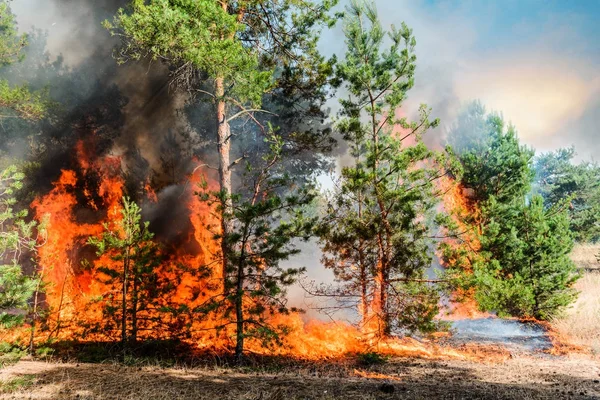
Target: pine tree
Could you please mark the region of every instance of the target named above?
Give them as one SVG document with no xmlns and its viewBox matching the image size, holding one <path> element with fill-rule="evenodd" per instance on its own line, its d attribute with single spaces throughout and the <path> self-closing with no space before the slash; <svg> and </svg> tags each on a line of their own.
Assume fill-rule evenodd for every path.
<svg viewBox="0 0 600 400">
<path fill-rule="evenodd" d="M 274 320 L 276 316 L 289 313 L 285 296 L 285 288 L 294 283 L 299 275 L 304 272 L 303 268 L 281 268 L 280 262 L 299 252 L 296 246 L 296 240 L 309 240 L 317 218 L 309 215 L 309 206 L 315 197 L 315 189 L 310 185 L 298 186 L 296 181 L 305 177 L 293 177 L 286 170 L 283 155 L 284 141 L 277 135 L 273 133 L 268 136 L 270 151 L 260 162 L 246 163 L 243 188 L 233 198 L 232 230 L 225 239 L 232 251 L 230 255 L 230 267 L 225 278 L 226 286 L 225 297 L 214 299 L 204 306 L 204 312 L 218 312 L 224 322 L 223 327 L 228 326 L 230 321 L 235 324 L 235 358 L 238 363 L 242 361 L 245 339 L 250 338 L 261 341 L 266 347 L 274 342 L 281 343 L 282 336 L 288 332 L 289 327 Z M 220 201 L 218 193 L 212 193 L 205 187 L 198 193 L 210 204 Z M 219 238 L 222 233 L 216 233 Z"/>
<path fill-rule="evenodd" d="M 123 199 L 122 218 L 110 224 L 105 224 L 105 230 L 99 238 L 90 237 L 87 242 L 96 248 L 98 257 L 107 255 L 111 262 L 103 264 L 101 258 L 98 279 L 109 287 L 108 292 L 103 297 L 104 312 L 109 321 L 113 321 L 120 326 L 120 332 L 121 342 L 124 349 L 137 341 L 140 328 L 149 326 L 148 314 L 157 309 L 153 306 L 157 298 L 158 287 L 156 269 L 160 263 L 160 258 L 157 245 L 153 240 L 154 234 L 148 230 L 149 222 L 141 222 L 141 210 L 136 203 L 125 197 Z M 144 320 L 140 321 L 142 315 Z"/>
<path fill-rule="evenodd" d="M 571 227 L 575 240 L 579 242 L 597 242 L 600 238 L 600 186 L 600 165 L 590 162 L 582 162 L 578 164 L 574 163 L 575 152 L 574 148 L 565 148 L 537 156 L 534 163 L 536 178 L 534 185 L 534 191 L 543 197 L 545 206 L 550 209 L 565 201 L 569 203 L 568 209 Z"/>
<path fill-rule="evenodd" d="M 38 242 L 43 236 L 43 225 L 38 226 L 35 221 L 26 222 L 27 210 L 16 211 L 15 207 L 17 202 L 15 196 L 16 192 L 21 188 L 24 174 L 20 173 L 14 165 L 0 171 L 0 259 L 2 263 L 0 267 L 0 325 L 5 328 L 11 327 L 22 324 L 27 316 L 30 316 L 32 335 L 37 316 L 37 295 L 42 289 L 41 275 L 35 271 L 30 275 L 24 275 L 22 264 L 25 258 L 33 255 L 32 260 L 35 269 L 35 252 Z M 35 297 L 35 303 L 30 308 L 30 300 Z M 33 342 L 31 340 L 30 346 L 32 350 Z"/>
<path fill-rule="evenodd" d="M 532 169 L 533 151 L 520 144 L 516 131 L 512 126 L 506 127 L 502 118 L 493 114 L 487 117 L 480 113 L 475 116 L 486 126 L 483 135 L 473 136 L 467 131 L 473 126 L 482 126 L 478 123 L 455 127 L 454 135 L 460 137 L 462 129 L 466 129 L 465 137 L 477 142 L 464 142 L 459 157 L 464 169 L 461 185 L 469 190 L 468 203 L 469 211 L 455 216 L 477 242 L 475 247 L 468 241 L 453 245 L 445 243 L 443 252 L 447 267 L 447 275 L 461 290 L 457 293 L 471 293 L 481 309 L 496 312 L 501 315 L 547 319 L 559 312 L 574 299 L 575 293 L 572 286 L 577 278 L 574 267 L 568 256 L 574 242 L 568 228 L 567 208 L 564 202 L 546 209 L 540 196 L 529 196 L 534 175 Z"/>
<path fill-rule="evenodd" d="M 37 120 L 46 115 L 48 105 L 44 92 L 31 92 L 25 83 L 17 86 L 10 85 L 8 81 L 4 79 L 0 79 L 0 108 L 8 109 L 18 117 L 29 120 Z M 6 66 L 21 61 L 23 58 L 22 50 L 27 46 L 27 36 L 18 34 L 14 17 L 7 2 L 0 3 L 0 66 Z"/>
<path fill-rule="evenodd" d="M 344 168 L 337 188 L 328 199 L 327 215 L 321 228 L 325 265 L 332 269 L 344 287 L 342 296 L 357 296 L 365 330 L 374 329 L 378 335 L 389 335 L 393 329 L 430 331 L 436 328 L 433 318 L 437 313 L 437 297 L 425 278 L 425 271 L 431 264 L 429 223 L 433 220 L 437 193 L 435 181 L 447 174 L 451 162 L 447 154 L 431 152 L 422 141 L 423 132 L 438 124 L 438 120 L 430 121 L 430 109 L 421 105 L 418 122 L 409 122 L 405 117 L 398 117 L 398 110 L 413 84 L 416 58 L 414 54 L 415 40 L 410 29 L 403 23 L 399 29 L 392 27 L 387 36 L 378 19 L 374 4 L 353 0 L 348 9 L 344 27 L 347 49 L 346 58 L 338 64 L 337 77 L 350 96 L 341 101 L 342 111 L 336 127 L 349 144 L 355 164 Z M 392 44 L 383 52 L 387 38 Z"/>
<path fill-rule="evenodd" d="M 493 201 L 487 205 L 486 216 L 491 222 L 485 225 L 481 241 L 483 256 L 474 266 L 475 298 L 483 309 L 496 311 L 501 316 L 533 317 L 540 319 L 547 319 L 555 315 L 575 299 L 576 291 L 571 287 L 578 277 L 574 264 L 569 257 L 573 242 L 569 227 L 568 213 L 564 204 L 546 211 L 541 197 L 535 196 L 527 205 L 507 212 L 506 208 Z"/>
<path fill-rule="evenodd" d="M 130 12 L 121 9 L 113 22 L 105 22 L 106 27 L 123 39 L 123 47 L 119 56 L 120 61 L 148 57 L 165 61 L 175 70 L 174 82 L 184 84 L 190 91 L 207 99 L 214 105 L 212 115 L 216 126 L 219 180 L 221 195 L 221 227 L 224 239 L 233 230 L 232 172 L 242 159 L 231 160 L 231 147 L 235 132 L 230 131 L 230 123 L 239 118 L 246 118 L 256 124 L 255 114 L 263 112 L 261 105 L 263 95 L 276 86 L 275 70 L 284 72 L 278 76 L 286 76 L 285 72 L 296 71 L 296 79 L 304 79 L 313 74 L 320 75 L 326 64 L 316 50 L 318 24 L 331 22 L 327 14 L 336 1 L 326 0 L 320 3 L 309 1 L 283 0 L 240 1 L 212 0 L 189 1 L 153 0 L 149 2 L 134 0 Z M 222 240 L 222 275 L 226 275 L 229 267 L 227 242 Z"/>
</svg>

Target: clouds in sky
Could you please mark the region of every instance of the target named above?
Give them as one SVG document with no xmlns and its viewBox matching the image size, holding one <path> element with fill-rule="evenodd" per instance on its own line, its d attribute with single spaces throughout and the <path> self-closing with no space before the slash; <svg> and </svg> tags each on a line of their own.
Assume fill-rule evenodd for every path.
<svg viewBox="0 0 600 400">
<path fill-rule="evenodd" d="M 406 23 L 413 29 L 417 40 L 417 72 L 415 88 L 409 93 L 407 112 L 415 111 L 420 103 L 428 103 L 443 123 L 432 136 L 442 137 L 464 103 L 478 98 L 491 110 L 500 112 L 516 126 L 524 142 L 542 151 L 574 145 L 581 159 L 600 158 L 600 0 L 565 1 L 555 0 L 375 0 L 383 25 Z M 109 17 L 124 0 L 101 0 L 90 9 L 90 3 L 71 0 L 13 0 L 12 6 L 22 27 L 27 30 L 33 25 L 48 31 L 50 53 L 64 55 L 67 62 L 76 63 L 93 51 L 92 42 L 110 43 L 108 33 L 99 26 L 101 19 Z M 323 34 L 322 47 L 328 52 L 343 55 L 343 35 L 338 25 L 334 30 Z M 341 0 L 341 7 L 350 0 Z"/>
<path fill-rule="evenodd" d="M 600 19 L 600 1 L 565 2 L 528 0 L 523 2 L 510 0 L 496 1 L 457 0 L 453 1 L 399 0 L 375 0 L 384 27 L 404 21 L 412 28 L 417 40 L 417 71 L 415 88 L 410 92 L 407 107 L 414 110 L 421 103 L 427 103 L 442 120 L 442 125 L 435 134 L 442 137 L 464 103 L 478 98 L 491 110 L 500 112 L 516 126 L 523 141 L 541 151 L 551 150 L 558 147 L 574 145 L 581 159 L 600 158 L 600 27 L 595 26 Z M 342 47 L 341 31 L 337 31 L 327 41 L 327 48 Z"/>
</svg>

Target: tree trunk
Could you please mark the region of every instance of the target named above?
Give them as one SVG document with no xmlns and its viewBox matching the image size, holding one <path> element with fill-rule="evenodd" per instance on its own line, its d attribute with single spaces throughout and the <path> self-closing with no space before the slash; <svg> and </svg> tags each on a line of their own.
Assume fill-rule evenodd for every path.
<svg viewBox="0 0 600 400">
<path fill-rule="evenodd" d="M 132 307 L 131 311 L 132 315 L 132 326 L 131 330 L 130 343 L 135 344 L 137 341 L 137 324 L 138 290 L 138 277 L 134 267 L 133 279 L 132 298 Z"/>
<path fill-rule="evenodd" d="M 122 307 L 121 330 L 121 342 L 124 351 L 127 344 L 127 294 L 128 274 L 129 264 L 130 250 L 128 247 L 126 251 L 126 256 L 123 265 L 123 274 L 122 297 Z"/>
<path fill-rule="evenodd" d="M 33 305 L 31 319 L 31 327 L 29 347 L 29 352 L 32 356 L 34 352 L 34 346 L 35 332 L 37 320 L 37 316 L 39 300 L 40 289 L 43 277 L 43 273 L 39 273 L 34 296 L 33 301 Z"/>
<path fill-rule="evenodd" d="M 383 337 L 389 335 L 391 330 L 390 323 L 390 318 L 387 305 L 388 300 L 387 291 L 389 285 L 386 272 L 386 268 L 382 260 L 380 260 L 377 267 L 375 280 L 376 282 L 373 306 L 373 313 L 377 320 L 377 332 L 378 336 Z"/>
<path fill-rule="evenodd" d="M 232 203 L 231 196 L 232 190 L 230 160 L 230 149 L 231 145 L 229 128 L 226 115 L 226 103 L 224 99 L 224 82 L 223 78 L 216 78 L 215 83 L 216 109 L 217 125 L 217 136 L 219 159 L 219 181 L 222 198 L 221 205 L 221 225 L 222 237 L 221 241 L 222 261 L 222 269 L 223 289 L 225 294 L 227 290 L 227 276 L 229 247 L 227 241 L 232 229 L 231 225 Z"/>
<path fill-rule="evenodd" d="M 363 330 L 367 326 L 369 318 L 368 293 L 368 282 L 367 269 L 365 264 L 363 248 L 359 249 L 359 260 L 361 296 L 360 305 L 360 310 L 362 318 L 362 324 Z M 362 247 L 362 243 L 359 245 Z"/>
<path fill-rule="evenodd" d="M 244 268 L 243 264 L 238 266 L 237 276 L 235 304 L 236 318 L 236 338 L 235 359 L 236 363 L 240 364 L 242 360 L 244 349 L 244 323 L 243 306 Z"/>
</svg>

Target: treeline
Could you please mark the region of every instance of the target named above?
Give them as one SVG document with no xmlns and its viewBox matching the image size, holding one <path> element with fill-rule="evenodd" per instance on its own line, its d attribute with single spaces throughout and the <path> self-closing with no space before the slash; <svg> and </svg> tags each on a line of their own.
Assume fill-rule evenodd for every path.
<svg viewBox="0 0 600 400">
<path fill-rule="evenodd" d="M 173 87 L 187 94 L 186 115 L 205 141 L 198 153 L 206 168 L 218 172 L 218 191 L 202 184 L 196 194 L 217 213 L 220 226 L 208 226 L 220 250 L 210 269 L 219 279 L 214 297 L 195 312 L 195 319 L 215 314 L 224 322 L 214 329 L 233 326 L 236 359 L 242 358 L 246 339 L 278 341 L 290 328 L 272 323 L 272 316 L 290 313 L 284 292 L 304 270 L 283 268 L 280 263 L 298 252 L 298 241 L 316 237 L 323 252 L 323 266 L 332 270 L 339 284 L 334 288 L 314 288 L 317 294 L 331 297 L 359 313 L 361 330 L 377 336 L 438 330 L 440 295 L 474 297 L 480 308 L 506 315 L 547 319 L 574 300 L 575 269 L 568 257 L 574 240 L 598 240 L 599 168 L 592 164 L 574 164 L 572 149 L 534 157 L 533 151 L 520 144 L 516 131 L 496 115 L 488 115 L 478 102 L 471 106 L 448 135 L 448 147 L 434 152 L 423 143 L 423 135 L 440 124 L 424 104 L 413 121 L 400 110 L 414 84 L 416 38 L 405 24 L 386 29 L 380 24 L 374 4 L 354 0 L 344 13 L 333 14 L 334 1 L 133 1 L 104 26 L 120 40 L 118 63 L 157 61 L 168 67 Z M 138 337 L 138 313 L 149 309 L 164 312 L 153 303 L 167 285 L 155 272 L 161 261 L 156 241 L 136 202 L 125 197 L 121 219 L 87 242 L 114 264 L 102 267 L 106 285 L 116 288 L 104 307 L 105 318 L 114 321 L 124 348 L 135 343 Z M 0 273 L 2 324 L 27 318 L 32 328 L 43 315 L 36 300 L 43 287 L 38 274 L 23 274 L 23 248 L 35 263 L 35 247 L 43 244 L 43 231 L 16 209 L 15 191 L 26 178 L 12 167 L 0 176 L 0 255 L 3 265 Z M 1 81 L 0 106 L 20 119 L 43 119 L 53 112 L 46 94 Z M 17 63 L 28 38 L 17 35 L 10 9 L 3 4 L 0 55 L 3 64 Z M 343 58 L 327 58 L 316 50 L 320 33 L 341 19 L 347 47 Z M 328 190 L 318 190 L 314 179 L 332 166 L 336 138 L 348 147 L 350 159 Z M 448 192 L 447 181 L 465 188 L 468 210 L 442 210 L 438 205 Z M 427 274 L 439 245 L 446 268 L 442 276 L 431 278 Z M 335 96 L 341 107 L 330 126 L 325 104 Z M 184 181 L 186 171 L 172 178 Z"/>
</svg>

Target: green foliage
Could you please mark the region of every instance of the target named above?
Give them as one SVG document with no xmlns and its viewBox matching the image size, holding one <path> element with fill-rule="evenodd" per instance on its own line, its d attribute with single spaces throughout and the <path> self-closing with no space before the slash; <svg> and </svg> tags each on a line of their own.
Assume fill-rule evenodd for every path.
<svg viewBox="0 0 600 400">
<path fill-rule="evenodd" d="M 0 393 L 13 393 L 22 390 L 26 389 L 34 385 L 36 377 L 30 374 L 26 374 L 18 377 L 15 377 L 6 381 L 3 381 L 0 385 Z"/>
<path fill-rule="evenodd" d="M 439 120 L 430 120 L 430 109 L 422 104 L 417 122 L 410 122 L 404 117 L 398 117 L 398 110 L 414 82 L 415 60 L 414 49 L 416 42 L 411 30 L 403 23 L 399 29 L 394 27 L 386 34 L 379 22 L 374 4 L 354 0 L 348 8 L 344 27 L 347 49 L 346 58 L 338 63 L 337 79 L 350 96 L 340 101 L 342 108 L 336 127 L 349 145 L 354 165 L 343 168 L 337 187 L 327 198 L 327 209 L 320 230 L 325 255 L 322 262 L 331 269 L 343 286 L 341 297 L 357 296 L 364 326 L 373 318 L 381 319 L 383 325 L 382 334 L 388 334 L 392 328 L 431 331 L 434 317 L 437 313 L 437 298 L 423 280 L 425 271 L 431 264 L 429 223 L 434 219 L 437 193 L 435 181 L 457 166 L 450 154 L 430 151 L 422 141 L 422 135 L 428 128 L 437 126 Z M 389 41 L 390 47 L 384 51 L 384 45 Z"/>
<path fill-rule="evenodd" d="M 486 110 L 484 105 L 479 101 L 473 101 L 467 105 L 458 116 L 456 121 L 449 131 L 446 140 L 446 144 L 450 146 L 456 154 L 463 154 L 469 151 L 483 151 L 489 144 L 491 138 L 488 124 L 486 118 Z"/>
<path fill-rule="evenodd" d="M 530 190 L 533 173 L 530 167 L 533 155 L 533 151 L 519 144 L 519 140 L 513 126 L 506 127 L 502 118 L 497 115 L 492 115 L 487 118 L 486 123 L 488 139 L 487 145 L 466 151 L 460 155 L 464 170 L 462 181 L 464 186 L 473 190 L 475 199 L 479 201 L 485 201 L 494 196 L 499 202 L 506 203 L 514 201 L 522 201 L 524 197 Z"/>
<path fill-rule="evenodd" d="M 600 240 L 600 167 L 596 163 L 584 162 L 578 164 L 574 163 L 575 152 L 573 148 L 566 148 L 536 156 L 534 165 L 536 176 L 534 190 L 543 197 L 545 206 L 551 208 L 562 202 L 569 202 L 570 227 L 576 241 L 581 242 L 596 242 Z"/>
<path fill-rule="evenodd" d="M 154 234 L 148 230 L 149 223 L 141 221 L 141 210 L 136 203 L 124 196 L 123 200 L 122 217 L 110 225 L 105 224 L 105 230 L 99 238 L 90 237 L 87 242 L 96 248 L 98 256 L 108 255 L 112 263 L 101 265 L 98 269 L 98 279 L 110 288 L 101 300 L 106 318 L 101 329 L 109 332 L 120 325 L 122 343 L 136 342 L 139 329 L 148 329 L 154 321 L 147 314 L 161 309 L 156 305 L 156 300 L 160 291 L 156 269 L 160 263 L 160 258 L 157 245 L 153 241 Z M 154 315 L 155 319 L 161 317 Z"/>
<path fill-rule="evenodd" d="M 566 203 L 561 202 L 549 208 L 544 206 L 543 199 L 539 196 L 530 197 L 529 193 L 533 179 L 532 166 L 533 152 L 520 144 L 514 127 L 505 128 L 502 118 L 496 115 L 485 118 L 478 107 L 472 118 L 462 118 L 470 124 L 455 127 L 453 137 L 458 137 L 465 128 L 465 137 L 473 139 L 468 130 L 475 126 L 486 126 L 484 133 L 485 140 L 471 144 L 464 142 L 460 159 L 465 170 L 461 184 L 467 189 L 471 210 L 459 221 L 478 243 L 464 242 L 456 246 L 445 244 L 443 252 L 448 267 L 447 274 L 464 293 L 472 291 L 479 306 L 482 310 L 494 311 L 503 316 L 534 317 L 540 319 L 548 319 L 558 313 L 574 300 L 576 294 L 572 287 L 577 277 L 574 264 L 568 257 L 573 245 Z M 480 123 L 472 122 L 479 119 Z"/>
<path fill-rule="evenodd" d="M 221 2 L 213 0 L 187 1 L 153 0 L 148 2 L 135 0 L 127 10 L 121 9 L 112 22 L 105 20 L 104 25 L 114 35 L 119 35 L 123 41 L 123 47 L 117 56 L 120 62 L 148 57 L 163 60 L 175 65 L 200 72 L 210 79 L 223 79 L 228 89 L 226 96 L 230 101 L 250 104 L 256 106 L 260 105 L 262 96 L 273 84 L 274 67 L 277 63 L 276 58 L 282 56 L 288 59 L 288 63 L 308 60 L 307 56 L 315 53 L 317 36 L 310 31 L 312 27 L 328 19 L 326 13 L 336 2 L 330 1 L 315 3 L 309 1 L 287 0 Z M 183 79 L 188 83 L 193 81 L 192 74 Z"/>
<path fill-rule="evenodd" d="M 3 1 L 0 5 L 0 65 L 4 66 L 21 60 L 22 55 L 21 51 L 27 44 L 27 35 L 19 35 L 16 28 L 15 18 L 10 9 L 8 1 Z"/>
<path fill-rule="evenodd" d="M 16 86 L 12 86 L 5 80 L 0 80 L 0 109 L 7 109 L 14 113 L 21 118 L 31 120 L 36 120 L 45 116 L 48 106 L 45 92 L 31 92 L 25 84 Z M 0 4 L 0 66 L 6 66 L 22 60 L 22 50 L 27 44 L 27 35 L 18 35 L 14 18 L 7 1 Z M 0 116 L 1 119 L 6 116 Z"/>
<path fill-rule="evenodd" d="M 294 283 L 305 268 L 283 268 L 279 263 L 298 253 L 297 240 L 309 240 L 317 217 L 310 215 L 310 205 L 315 197 L 315 190 L 309 185 L 298 187 L 281 162 L 284 143 L 278 135 L 271 133 L 267 138 L 271 152 L 263 157 L 259 165 L 247 163 L 243 178 L 244 186 L 237 194 L 232 196 L 233 214 L 225 214 L 233 228 L 225 238 L 220 232 L 215 234 L 215 240 L 226 240 L 230 249 L 225 280 L 225 290 L 222 298 L 215 298 L 202 309 L 196 310 L 202 312 L 217 312 L 227 326 L 230 321 L 236 323 L 236 357 L 242 357 L 244 338 L 250 338 L 261 341 L 264 346 L 280 343 L 282 338 L 289 330 L 287 326 L 270 322 L 272 316 L 290 313 L 285 296 L 285 288 Z M 198 193 L 202 199 L 218 209 L 222 205 L 221 192 L 211 192 L 204 188 Z"/>
<path fill-rule="evenodd" d="M 21 264 L 25 256 L 35 251 L 37 240 L 35 233 L 36 221 L 26 222 L 27 210 L 15 210 L 16 201 L 15 194 L 22 186 L 24 175 L 18 171 L 14 165 L 0 172 L 0 260 L 3 264 L 0 264 L 0 327 L 11 327 L 22 323 L 29 311 L 29 301 L 40 285 L 38 276 L 26 276 L 23 272 Z"/>
<path fill-rule="evenodd" d="M 496 311 L 502 315 L 548 319 L 558 313 L 575 299 L 576 291 L 571 287 L 578 277 L 574 264 L 569 257 L 573 242 L 569 229 L 568 215 L 565 208 L 544 209 L 542 198 L 536 195 L 528 205 L 512 211 L 495 202 L 490 203 L 485 213 L 490 219 L 490 223 L 485 225 L 484 233 L 481 237 L 482 256 L 473 266 L 474 270 L 475 298 L 483 309 Z"/>
<path fill-rule="evenodd" d="M 0 368 L 17 363 L 20 359 L 27 355 L 27 351 L 17 344 L 13 343 L 4 342 L 0 342 Z"/>
<path fill-rule="evenodd" d="M 237 98 L 244 102 L 259 103 L 263 92 L 269 87 L 272 74 L 268 71 L 259 71 L 258 48 L 247 49 L 239 38 L 245 30 L 245 25 L 238 21 L 237 15 L 222 7 L 220 2 L 212 0 L 186 1 L 155 0 L 148 3 L 141 1 L 132 1 L 130 14 L 121 9 L 113 22 L 105 21 L 105 26 L 114 33 L 122 34 L 126 38 L 123 51 L 126 56 L 138 59 L 148 56 L 154 59 L 167 59 L 184 64 L 189 63 L 212 78 L 222 77 L 232 86 Z M 120 61 L 125 62 L 126 58 L 121 57 Z"/>
<path fill-rule="evenodd" d="M 41 346 L 36 349 L 35 353 L 37 357 L 46 358 L 50 357 L 56 351 L 52 348 L 47 346 Z"/>
</svg>

